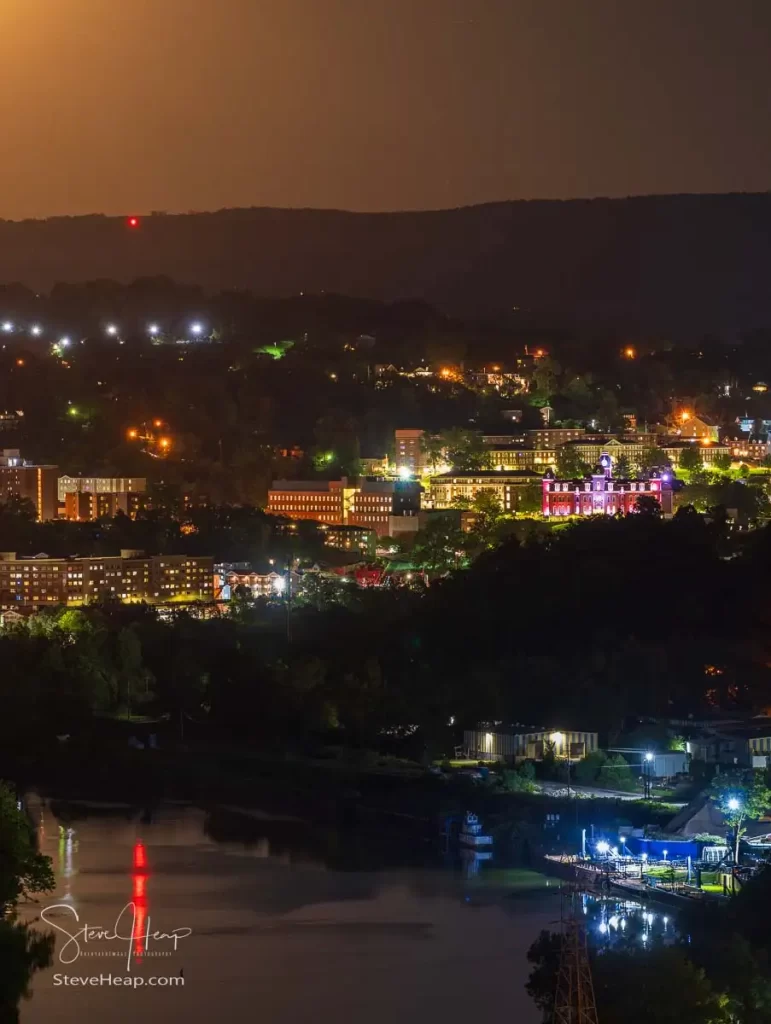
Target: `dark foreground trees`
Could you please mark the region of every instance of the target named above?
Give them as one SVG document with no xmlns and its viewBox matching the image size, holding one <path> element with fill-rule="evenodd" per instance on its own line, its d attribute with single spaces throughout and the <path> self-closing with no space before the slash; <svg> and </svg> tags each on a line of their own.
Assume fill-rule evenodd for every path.
<svg viewBox="0 0 771 1024">
<path fill-rule="evenodd" d="M 0 781 L 0 1024 L 16 1024 L 19 1018 L 19 1004 L 22 998 L 28 996 L 30 980 L 35 971 L 50 965 L 54 942 L 53 935 L 39 932 L 14 920 L 13 909 L 18 899 L 35 897 L 54 888 L 54 880 L 50 859 L 38 852 L 31 829 L 23 812 L 18 809 L 16 799 L 10 787 Z"/>
</svg>

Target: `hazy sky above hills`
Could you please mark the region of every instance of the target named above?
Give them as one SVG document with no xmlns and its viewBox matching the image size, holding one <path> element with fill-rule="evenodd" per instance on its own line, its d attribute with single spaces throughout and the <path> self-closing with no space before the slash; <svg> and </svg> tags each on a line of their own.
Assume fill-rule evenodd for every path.
<svg viewBox="0 0 771 1024">
<path fill-rule="evenodd" d="M 771 182 L 771 60 L 771 4 L 766 0 L 0 0 L 0 131 L 0 217 L 12 218 L 98 211 L 120 213 L 258 205 L 339 207 L 360 210 L 441 207 L 512 198 L 588 196 L 690 191 L 767 190 Z"/>
</svg>

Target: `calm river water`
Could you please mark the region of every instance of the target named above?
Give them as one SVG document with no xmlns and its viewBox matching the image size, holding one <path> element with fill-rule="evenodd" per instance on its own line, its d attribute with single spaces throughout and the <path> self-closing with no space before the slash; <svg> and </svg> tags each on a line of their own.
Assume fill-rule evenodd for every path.
<svg viewBox="0 0 771 1024">
<path fill-rule="evenodd" d="M 290 821 L 259 821 L 226 815 L 212 819 L 196 808 L 165 807 L 147 821 L 137 816 L 94 815 L 75 821 L 44 812 L 40 846 L 54 860 L 58 890 L 34 909 L 25 908 L 21 919 L 32 920 L 43 910 L 51 928 L 58 927 L 54 966 L 34 976 L 31 999 L 21 1004 L 21 1023 L 107 1021 L 117 1024 L 158 1024 L 162 1022 L 263 1021 L 267 1024 L 295 1024 L 320 1020 L 344 1024 L 425 1024 L 426 1020 L 466 1021 L 501 1016 L 527 1024 L 540 1018 L 525 992 L 527 949 L 542 928 L 557 927 L 559 904 L 554 882 L 535 874 L 484 863 L 475 870 L 432 853 L 345 832 L 319 832 Z M 144 986 L 72 985 L 73 976 L 143 979 Z M 121 909 L 134 902 L 117 925 L 120 939 L 93 934 L 68 941 L 84 924 L 113 932 Z M 173 987 L 150 985 L 157 978 L 174 979 Z M 133 913 L 138 935 L 131 941 Z"/>
</svg>

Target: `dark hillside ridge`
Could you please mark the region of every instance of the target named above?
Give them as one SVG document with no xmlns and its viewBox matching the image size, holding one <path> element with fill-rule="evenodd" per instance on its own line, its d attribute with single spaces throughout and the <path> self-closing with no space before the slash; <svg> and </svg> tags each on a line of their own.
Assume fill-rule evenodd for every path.
<svg viewBox="0 0 771 1024">
<path fill-rule="evenodd" d="M 17 281 L 45 290 L 56 282 L 111 278 L 121 281 L 162 274 L 212 290 L 247 288 L 264 298 L 323 292 L 386 300 L 419 299 L 453 315 L 511 315 L 570 324 L 620 326 L 649 330 L 724 331 L 771 326 L 771 193 L 754 194 L 682 195 L 563 201 L 514 201 L 441 211 L 372 214 L 325 210 L 251 208 L 176 215 L 156 214 L 143 217 L 140 228 L 132 231 L 123 219 L 98 215 L 18 222 L 0 221 L 0 282 Z"/>
</svg>

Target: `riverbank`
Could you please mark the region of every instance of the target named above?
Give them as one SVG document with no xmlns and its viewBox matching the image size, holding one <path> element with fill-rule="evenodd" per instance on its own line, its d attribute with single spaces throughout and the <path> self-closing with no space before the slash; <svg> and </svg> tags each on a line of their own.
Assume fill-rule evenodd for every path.
<svg viewBox="0 0 771 1024">
<path fill-rule="evenodd" d="M 54 799 L 83 803 L 121 803 L 133 808 L 152 808 L 169 801 L 185 801 L 203 806 L 224 806 L 307 822 L 348 826 L 378 821 L 390 828 L 438 837 L 448 820 L 470 809 L 478 813 L 500 842 L 509 844 L 523 839 L 563 849 L 577 840 L 579 830 L 593 824 L 599 827 L 634 826 L 667 821 L 668 811 L 646 803 L 597 797 L 580 799 L 543 794 L 505 792 L 494 779 L 480 784 L 462 775 L 440 776 L 412 762 L 403 762 L 366 752 L 335 752 L 335 756 L 319 757 L 263 754 L 251 751 L 213 748 L 137 749 L 114 745 L 97 749 L 63 745 L 40 756 L 9 764 L 0 758 L 0 776 L 11 780 L 19 791 L 37 790 Z"/>
</svg>

